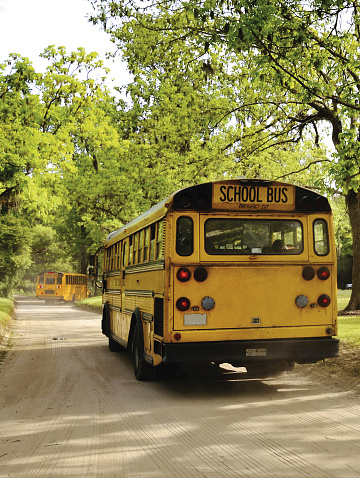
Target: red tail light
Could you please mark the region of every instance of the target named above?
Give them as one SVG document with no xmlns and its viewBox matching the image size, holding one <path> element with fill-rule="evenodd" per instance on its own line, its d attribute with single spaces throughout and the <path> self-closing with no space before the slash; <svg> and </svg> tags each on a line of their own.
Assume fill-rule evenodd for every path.
<svg viewBox="0 0 360 478">
<path fill-rule="evenodd" d="M 180 311 L 184 311 L 188 310 L 190 306 L 190 300 L 184 297 L 181 297 L 177 300 L 176 305 L 177 309 Z"/>
<path fill-rule="evenodd" d="M 328 307 L 330 305 L 331 301 L 330 297 L 328 295 L 324 294 L 322 294 L 318 299 L 318 305 L 322 307 Z"/>
<path fill-rule="evenodd" d="M 320 280 L 327 280 L 330 276 L 330 270 L 326 267 L 321 267 L 321 268 L 317 270 L 317 275 Z"/>
<path fill-rule="evenodd" d="M 185 268 L 182 268 L 177 271 L 177 279 L 182 282 L 184 282 L 188 281 L 191 277 L 191 273 L 189 269 Z"/>
</svg>

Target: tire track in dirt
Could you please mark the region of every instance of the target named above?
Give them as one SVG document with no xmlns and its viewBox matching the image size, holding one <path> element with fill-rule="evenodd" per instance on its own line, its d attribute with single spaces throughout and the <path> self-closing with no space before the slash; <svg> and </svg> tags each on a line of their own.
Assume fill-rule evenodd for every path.
<svg viewBox="0 0 360 478">
<path fill-rule="evenodd" d="M 18 306 L 17 335 L 14 346 L 0 367 L 0 415 L 3 439 L 0 445 L 0 476 L 19 477 L 73 477 L 160 478 L 277 477 L 352 478 L 360 475 L 360 410 L 356 393 L 334 389 L 301 378 L 301 374 L 289 373 L 272 380 L 249 380 L 241 370 L 226 366 L 218 369 L 198 370 L 170 381 L 137 382 L 133 375 L 131 357 L 125 353 L 114 354 L 108 350 L 106 338 L 100 333 L 100 316 L 64 306 L 45 307 L 30 300 Z"/>
</svg>

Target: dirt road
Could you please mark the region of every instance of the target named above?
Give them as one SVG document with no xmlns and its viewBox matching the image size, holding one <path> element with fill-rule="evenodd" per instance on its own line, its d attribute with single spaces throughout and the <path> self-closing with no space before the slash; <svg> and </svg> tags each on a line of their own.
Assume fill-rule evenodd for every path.
<svg viewBox="0 0 360 478">
<path fill-rule="evenodd" d="M 137 382 L 134 377 L 130 357 L 124 353 L 110 353 L 106 338 L 100 333 L 100 315 L 64 305 L 47 306 L 32 299 L 23 299 L 17 303 L 17 318 L 14 322 L 12 349 L 0 363 L 0 477 L 78 477 L 171 478 L 276 477 L 347 478 L 360 477 L 360 415 L 359 392 L 338 389 L 308 381 L 295 371 L 269 380 L 248 380 L 242 369 L 225 368 L 203 375 L 198 372 L 169 381 Z"/>
</svg>

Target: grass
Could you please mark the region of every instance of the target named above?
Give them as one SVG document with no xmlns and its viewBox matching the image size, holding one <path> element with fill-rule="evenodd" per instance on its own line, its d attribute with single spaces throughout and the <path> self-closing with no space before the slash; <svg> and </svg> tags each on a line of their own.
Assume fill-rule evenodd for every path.
<svg viewBox="0 0 360 478">
<path fill-rule="evenodd" d="M 360 316 L 338 316 L 338 337 L 341 341 L 346 343 L 352 346 L 360 347 Z M 342 310 L 345 308 L 349 301 L 351 293 L 351 290 L 338 290 L 338 302 L 337 307 L 338 311 Z"/>
<path fill-rule="evenodd" d="M 14 310 L 14 304 L 12 300 L 10 299 L 4 298 L 0 298 L 0 339 L 1 341 L 1 337 L 5 332 L 5 331 L 9 326 L 11 323 L 11 317 Z"/>
<path fill-rule="evenodd" d="M 76 303 L 76 306 L 82 308 L 91 310 L 96 311 L 101 311 L 102 309 L 102 297 L 100 296 L 95 296 L 97 297 L 92 297 L 85 299 L 82 300 Z"/>
<path fill-rule="evenodd" d="M 337 304 L 337 311 L 342 310 L 345 308 L 349 301 L 351 294 L 351 290 L 342 290 L 338 289 Z"/>
<path fill-rule="evenodd" d="M 338 319 L 338 338 L 343 342 L 345 342 L 350 345 L 360 347 L 360 316 L 352 316 L 344 317 L 339 316 Z"/>
</svg>

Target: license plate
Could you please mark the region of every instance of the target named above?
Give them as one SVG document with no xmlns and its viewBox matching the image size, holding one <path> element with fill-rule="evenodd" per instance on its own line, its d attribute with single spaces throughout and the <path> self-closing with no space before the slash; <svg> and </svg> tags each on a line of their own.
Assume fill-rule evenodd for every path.
<svg viewBox="0 0 360 478">
<path fill-rule="evenodd" d="M 185 326 L 206 325 L 207 323 L 207 314 L 184 314 L 184 324 Z"/>
<path fill-rule="evenodd" d="M 252 357 L 257 356 L 266 356 L 267 354 L 267 349 L 265 348 L 260 348 L 258 349 L 246 349 L 246 356 Z"/>
</svg>

